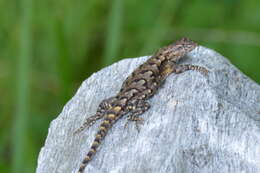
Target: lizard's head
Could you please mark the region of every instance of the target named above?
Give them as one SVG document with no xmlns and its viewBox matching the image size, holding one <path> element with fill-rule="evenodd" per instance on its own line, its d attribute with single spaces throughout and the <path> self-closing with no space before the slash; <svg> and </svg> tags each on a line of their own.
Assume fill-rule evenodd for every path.
<svg viewBox="0 0 260 173">
<path fill-rule="evenodd" d="M 196 46 L 197 48 L 197 43 L 196 43 L 191 40 L 187 38 L 183 38 L 172 44 L 161 49 L 160 52 L 162 54 L 169 60 L 176 63 L 177 62 L 188 52 L 189 52 L 195 48 Z"/>
</svg>

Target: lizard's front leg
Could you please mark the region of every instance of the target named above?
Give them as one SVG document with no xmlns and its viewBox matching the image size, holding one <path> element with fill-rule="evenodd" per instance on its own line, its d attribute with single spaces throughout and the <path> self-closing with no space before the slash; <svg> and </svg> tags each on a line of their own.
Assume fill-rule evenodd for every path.
<svg viewBox="0 0 260 173">
<path fill-rule="evenodd" d="M 200 66 L 187 64 L 179 64 L 181 65 L 176 65 L 174 71 L 174 73 L 178 73 L 176 74 L 182 73 L 189 70 L 194 70 L 204 74 L 205 76 L 208 72 L 209 71 L 205 68 Z"/>
<path fill-rule="evenodd" d="M 169 61 L 164 65 L 162 66 L 161 75 L 161 81 L 163 81 L 172 73 L 174 73 L 179 74 L 189 70 L 192 70 L 197 71 L 205 75 L 207 75 L 208 71 L 206 68 L 200 66 L 187 64 L 179 64 Z"/>
</svg>

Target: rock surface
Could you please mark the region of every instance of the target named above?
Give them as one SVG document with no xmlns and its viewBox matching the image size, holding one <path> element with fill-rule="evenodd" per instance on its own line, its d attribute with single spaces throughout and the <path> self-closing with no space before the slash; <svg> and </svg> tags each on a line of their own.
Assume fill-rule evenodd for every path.
<svg viewBox="0 0 260 173">
<path fill-rule="evenodd" d="M 168 77 L 166 82 L 156 95 L 149 100 L 151 107 L 143 116 L 145 122 L 138 134 L 133 122 L 124 130 L 125 116 L 115 124 L 106 137 L 94 158 L 86 168 L 85 173 L 169 173 L 260 173 L 260 86 L 244 75 L 227 60 L 212 50 L 200 46 L 187 55 L 181 63 L 201 65 L 210 70 L 208 77 L 192 70 L 178 75 L 174 74 Z M 99 103 L 104 99 L 114 95 L 118 92 L 123 81 L 136 67 L 145 61 L 147 57 L 132 59 L 126 59 L 112 65 L 94 74 L 83 83 L 75 95 L 66 105 L 59 116 L 51 123 L 45 144 L 40 153 L 38 160 L 37 173 L 72 173 L 76 172 L 83 158 L 88 151 L 100 123 L 98 122 L 89 129 L 76 135 L 72 134 L 82 123 L 86 117 L 94 114 Z"/>
</svg>

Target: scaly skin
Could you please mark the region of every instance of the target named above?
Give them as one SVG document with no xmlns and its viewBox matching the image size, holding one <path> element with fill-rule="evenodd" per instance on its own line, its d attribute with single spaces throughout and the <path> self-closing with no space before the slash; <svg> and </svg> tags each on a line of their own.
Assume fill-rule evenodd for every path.
<svg viewBox="0 0 260 173">
<path fill-rule="evenodd" d="M 136 122 L 136 125 L 143 120 L 139 116 L 150 108 L 149 103 L 145 101 L 156 93 L 156 92 L 163 83 L 167 77 L 172 73 L 180 73 L 184 72 L 188 70 L 195 70 L 205 74 L 209 71 L 203 67 L 192 65 L 179 65 L 178 62 L 186 54 L 196 48 L 197 44 L 190 40 L 191 39 L 183 38 L 182 39 L 173 44 L 162 48 L 143 64 L 133 71 L 131 75 L 123 82 L 121 89 L 118 94 L 114 97 L 105 100 L 101 102 L 99 106 L 96 114 L 88 118 L 85 122 L 76 132 L 77 133 L 84 129 L 89 127 L 95 123 L 99 119 L 103 118 L 103 122 L 101 124 L 89 151 L 86 156 L 82 162 L 80 167 L 78 173 L 82 173 L 87 165 L 91 160 L 100 144 L 106 135 L 108 131 L 113 125 L 116 121 L 124 115 L 128 114 L 128 120 Z"/>
</svg>

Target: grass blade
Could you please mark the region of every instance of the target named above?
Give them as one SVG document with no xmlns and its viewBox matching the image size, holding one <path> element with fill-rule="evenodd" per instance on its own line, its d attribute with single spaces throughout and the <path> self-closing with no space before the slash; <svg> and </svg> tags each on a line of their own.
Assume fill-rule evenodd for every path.
<svg viewBox="0 0 260 173">
<path fill-rule="evenodd" d="M 32 44 L 31 33 L 32 11 L 32 0 L 25 0 L 21 2 L 21 12 L 22 12 L 20 20 L 21 21 L 20 26 L 21 26 L 19 42 L 19 54 L 17 58 L 17 72 L 16 76 L 17 76 L 16 80 L 17 84 L 16 93 L 16 110 L 14 120 L 13 128 L 14 132 L 12 142 L 13 147 L 12 164 L 12 172 L 14 173 L 21 172 L 25 172 L 26 167 L 25 165 L 26 161 L 25 157 L 26 149 L 26 130 L 28 115 L 28 110 L 29 80 L 29 65 L 31 54 L 32 49 L 31 48 Z"/>
<path fill-rule="evenodd" d="M 114 0 L 112 4 L 111 11 L 108 21 L 108 26 L 107 37 L 105 46 L 104 57 L 104 65 L 108 65 L 115 61 L 117 59 L 116 56 L 119 48 L 120 42 L 120 34 L 122 22 L 123 10 L 123 1 L 121 0 Z"/>
</svg>

